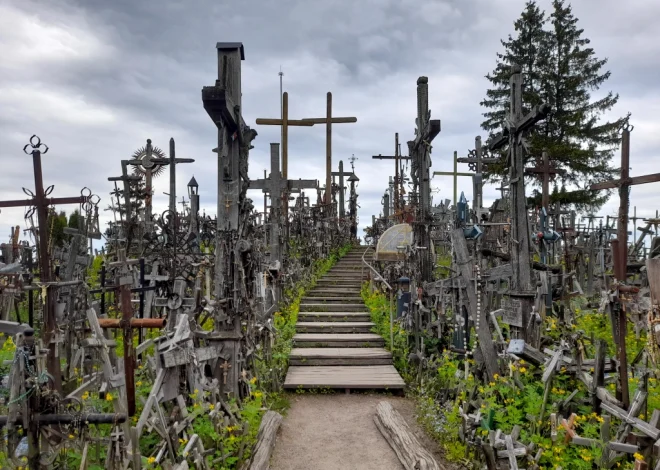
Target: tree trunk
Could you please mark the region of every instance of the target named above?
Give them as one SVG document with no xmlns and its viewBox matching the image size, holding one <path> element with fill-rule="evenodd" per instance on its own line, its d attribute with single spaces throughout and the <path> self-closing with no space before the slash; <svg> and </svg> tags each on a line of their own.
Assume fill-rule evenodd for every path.
<svg viewBox="0 0 660 470">
<path fill-rule="evenodd" d="M 249 462 L 241 468 L 243 470 L 268 470 L 270 461 L 271 454 L 273 450 L 277 433 L 283 419 L 279 413 L 272 411 L 267 411 L 263 417 L 257 436 L 257 442 L 254 449 L 253 454 Z"/>
<path fill-rule="evenodd" d="M 374 420 L 377 427 L 393 449 L 406 470 L 445 470 L 434 459 L 430 452 L 423 448 L 406 423 L 401 415 L 387 402 L 381 402 L 377 407 L 377 411 Z"/>
</svg>

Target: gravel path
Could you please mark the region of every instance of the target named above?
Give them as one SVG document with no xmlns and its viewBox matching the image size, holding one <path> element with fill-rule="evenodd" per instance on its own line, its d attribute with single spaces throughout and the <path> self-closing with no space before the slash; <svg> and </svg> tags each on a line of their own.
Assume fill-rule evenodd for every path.
<svg viewBox="0 0 660 470">
<path fill-rule="evenodd" d="M 389 401 L 401 414 L 422 443 L 440 461 L 441 457 L 432 441 L 426 436 L 416 423 L 414 416 L 414 405 L 409 399 L 373 394 L 333 394 L 329 395 L 291 394 L 291 407 L 286 416 L 280 429 L 271 461 L 271 470 L 404 470 L 394 452 L 375 426 L 373 419 L 377 404 L 384 400 Z"/>
</svg>

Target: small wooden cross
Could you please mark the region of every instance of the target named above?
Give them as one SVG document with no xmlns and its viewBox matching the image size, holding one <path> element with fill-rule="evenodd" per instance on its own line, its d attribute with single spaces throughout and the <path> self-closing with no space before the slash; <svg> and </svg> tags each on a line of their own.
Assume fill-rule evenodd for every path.
<svg viewBox="0 0 660 470">
<path fill-rule="evenodd" d="M 565 173 L 564 170 L 555 168 L 554 166 L 550 164 L 547 151 L 543 151 L 541 161 L 534 167 L 525 169 L 525 173 L 532 174 L 542 175 L 542 207 L 549 211 L 549 181 L 556 175 Z"/>
<path fill-rule="evenodd" d="M 226 385 L 227 381 L 228 370 L 232 368 L 232 366 L 226 359 L 222 366 L 219 367 L 222 369 L 223 369 L 223 385 Z"/>
</svg>

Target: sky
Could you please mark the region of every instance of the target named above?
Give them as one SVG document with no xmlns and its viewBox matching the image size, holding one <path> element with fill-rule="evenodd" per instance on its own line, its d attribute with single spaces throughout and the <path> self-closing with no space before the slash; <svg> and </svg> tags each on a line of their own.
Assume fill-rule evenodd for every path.
<svg viewBox="0 0 660 470">
<path fill-rule="evenodd" d="M 453 150 L 463 156 L 481 133 L 482 109 L 479 105 L 489 84 L 484 77 L 494 67 L 501 40 L 513 33 L 513 24 L 524 8 L 524 0 L 244 0 L 240 2 L 196 0 L 1 0 L 0 5 L 0 200 L 25 198 L 21 188 L 34 189 L 31 157 L 21 151 L 33 133 L 51 148 L 43 158 L 44 186 L 55 185 L 52 197 L 76 196 L 86 186 L 102 198 L 100 209 L 108 208 L 112 187 L 106 178 L 121 174 L 120 163 L 150 139 L 166 151 L 170 137 L 176 140 L 177 157 L 194 158 L 196 163 L 177 166 L 177 193 L 180 200 L 192 175 L 199 182 L 202 211 L 216 213 L 216 128 L 202 107 L 201 89 L 217 79 L 216 42 L 243 42 L 246 54 L 242 65 L 243 117 L 258 132 L 249 161 L 249 177 L 260 178 L 269 166 L 269 143 L 279 141 L 280 127 L 255 125 L 256 118 L 278 118 L 280 113 L 278 72 L 282 69 L 284 88 L 289 94 L 289 117 L 295 119 L 325 116 L 327 91 L 333 92 L 333 115 L 357 117 L 357 123 L 333 125 L 333 167 L 355 155 L 355 170 L 358 178 L 360 230 L 371 223 L 371 215 L 379 213 L 393 162 L 372 160 L 371 155 L 393 153 L 395 131 L 403 143 L 414 138 L 417 77 L 429 77 L 429 104 L 433 118 L 442 120 L 442 130 L 433 143 L 431 171 L 451 171 Z M 660 7 L 658 0 L 582 0 L 574 2 L 573 10 L 598 56 L 608 58 L 607 67 L 613 74 L 601 91 L 620 93 L 620 101 L 608 116 L 612 119 L 632 112 L 631 176 L 657 172 L 660 142 L 660 65 L 652 58 L 660 57 L 660 32 L 656 25 Z M 289 129 L 289 177 L 325 180 L 325 125 Z M 640 216 L 653 216 L 660 206 L 657 202 L 658 183 L 633 187 L 630 200 Z M 0 215 L 0 242 L 8 241 L 10 225 L 25 227 L 22 209 L 3 209 Z M 155 180 L 154 213 L 167 209 L 168 172 Z M 433 178 L 434 202 L 452 197 L 452 177 Z M 472 185 L 468 178 L 459 178 L 459 188 L 471 199 Z M 484 188 L 486 207 L 499 194 L 492 185 Z M 614 196 L 601 213 L 615 215 L 619 200 Z M 249 191 L 258 208 L 263 203 L 261 192 Z M 111 219 L 111 211 L 101 210 L 101 223 Z M 551 0 L 538 2 L 547 11 Z"/>
</svg>

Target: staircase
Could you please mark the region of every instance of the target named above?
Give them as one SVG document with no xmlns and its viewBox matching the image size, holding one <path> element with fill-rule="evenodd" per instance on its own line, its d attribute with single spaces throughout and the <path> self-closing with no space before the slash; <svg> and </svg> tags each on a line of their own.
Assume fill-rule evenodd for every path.
<svg viewBox="0 0 660 470">
<path fill-rule="evenodd" d="M 361 297 L 362 276 L 367 274 L 366 267 L 363 274 L 362 254 L 367 247 L 356 247 L 338 262 L 328 273 L 318 280 L 316 286 L 301 301 L 293 348 L 290 355 L 289 368 L 284 385 L 285 389 L 310 388 L 356 389 L 401 389 L 406 385 L 392 364 L 392 354 L 384 349 L 384 339 L 379 335 L 371 332 L 374 325 L 370 320 L 370 314 Z"/>
</svg>

